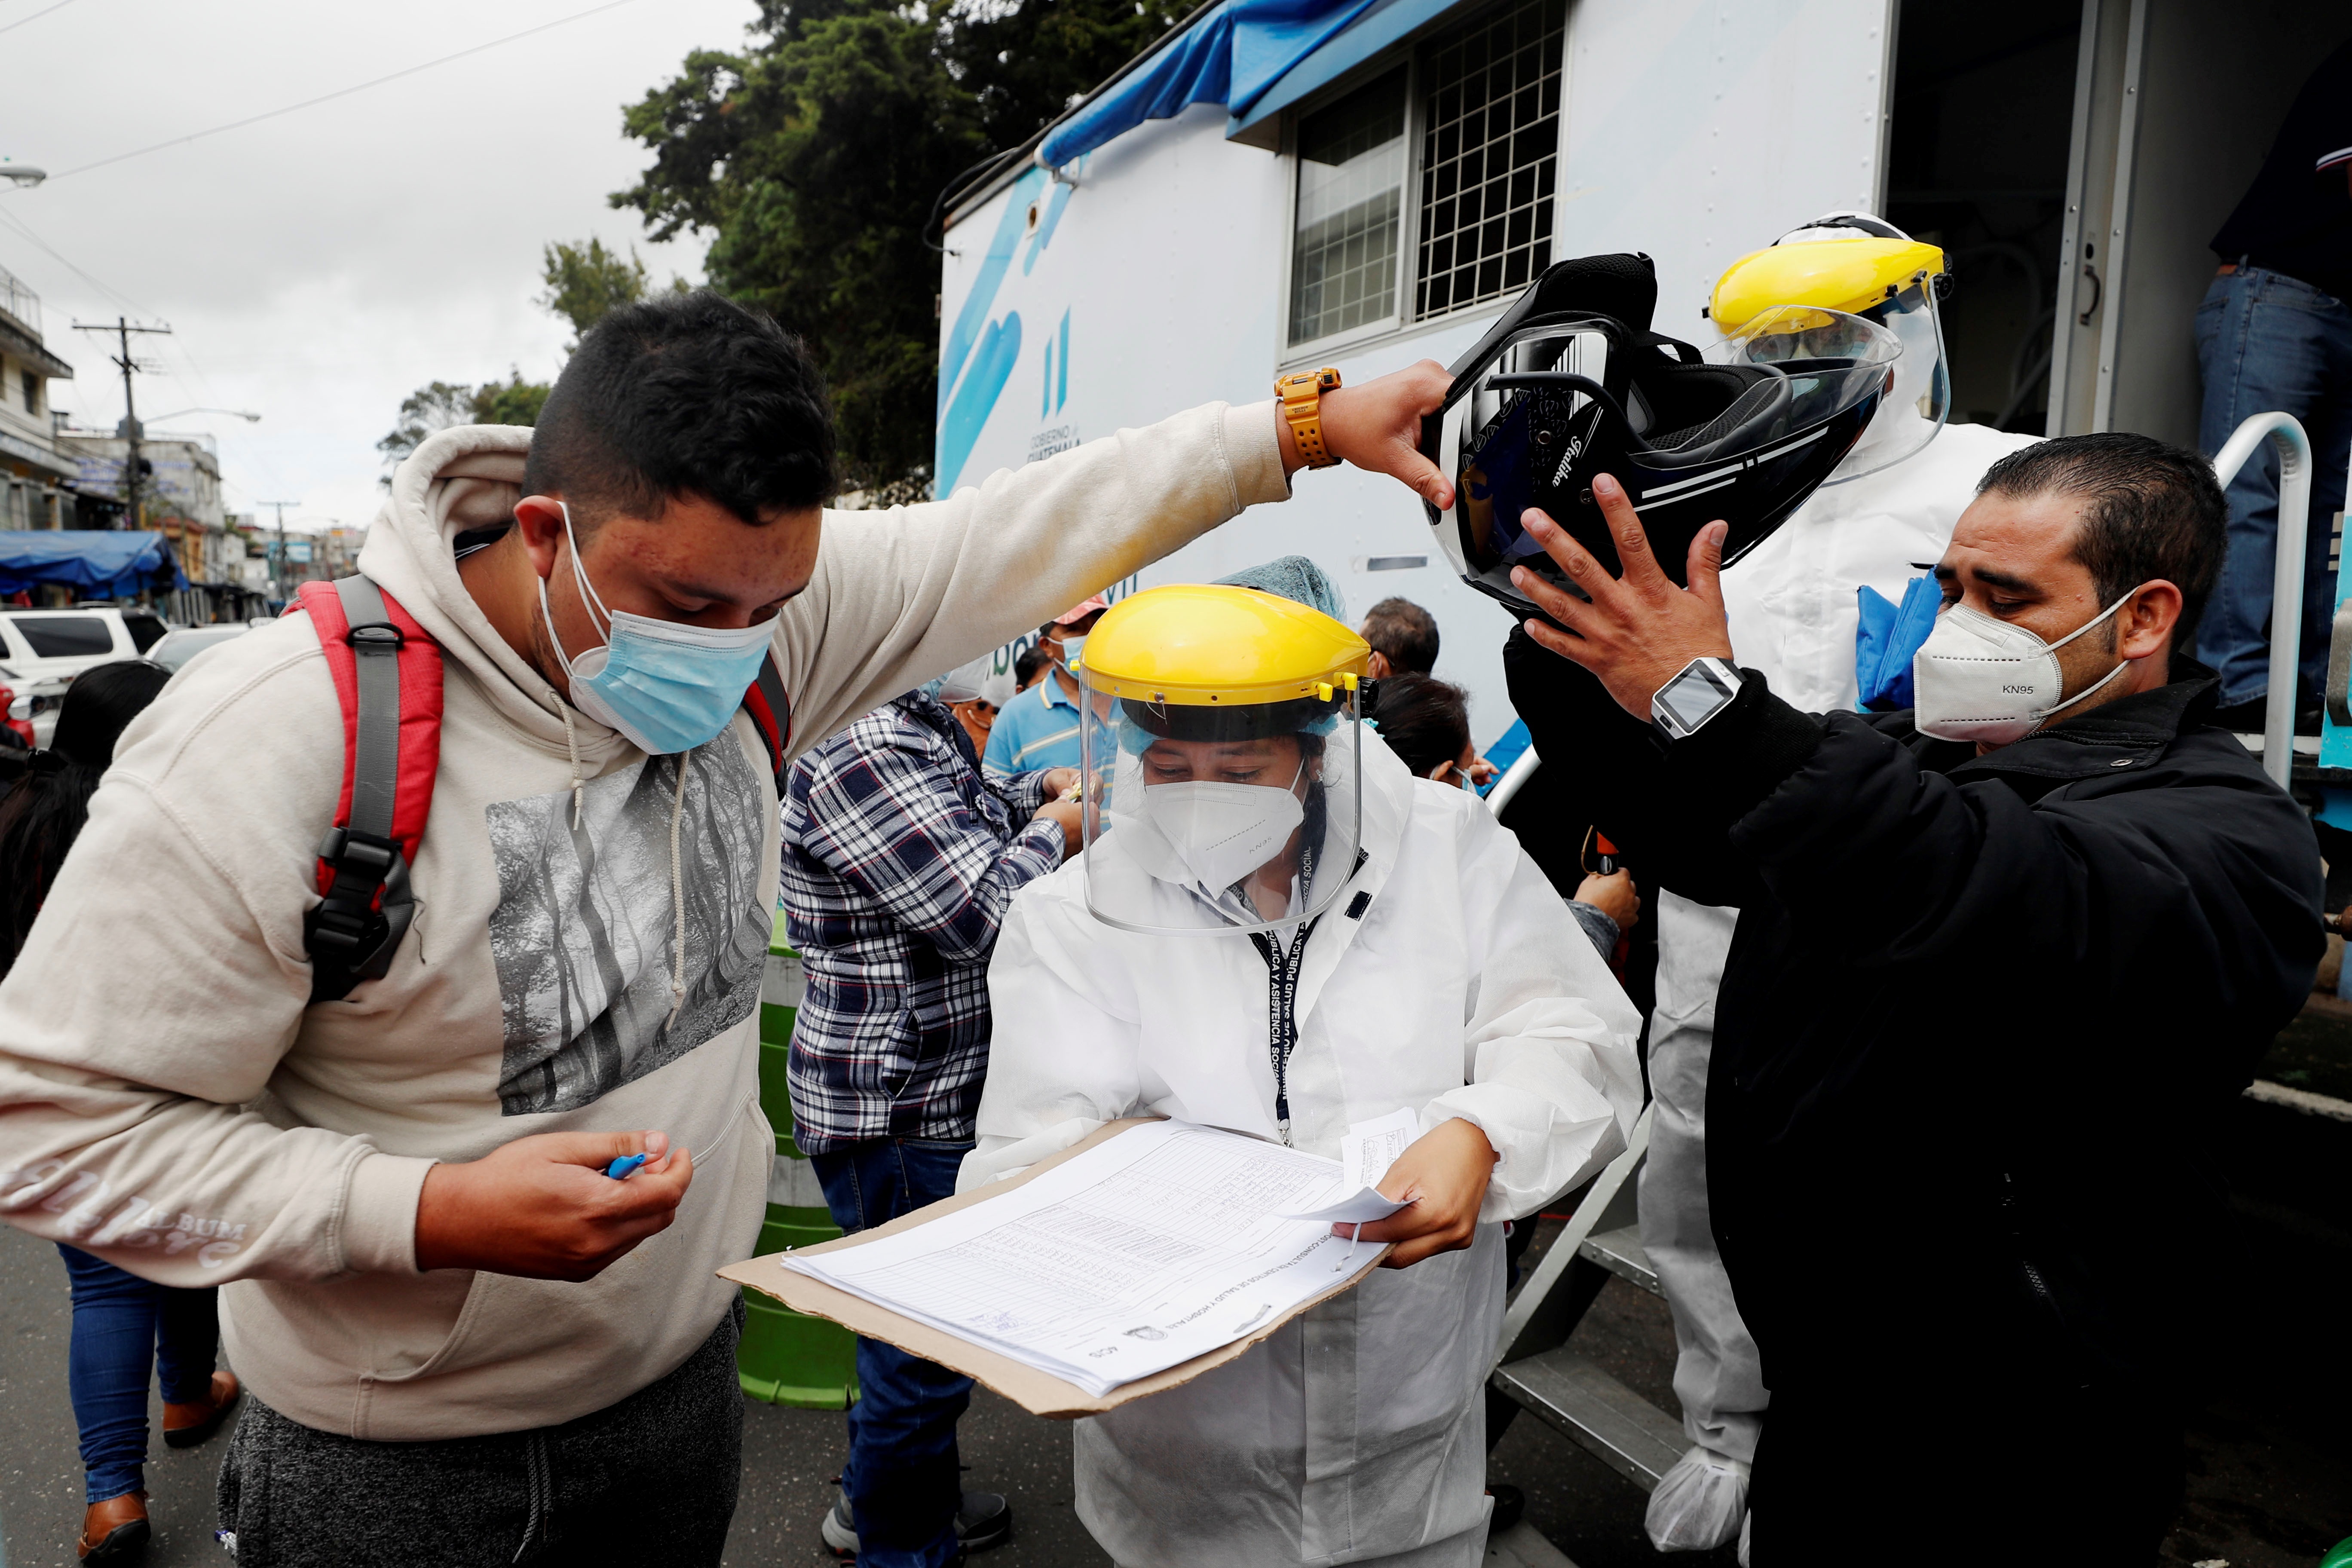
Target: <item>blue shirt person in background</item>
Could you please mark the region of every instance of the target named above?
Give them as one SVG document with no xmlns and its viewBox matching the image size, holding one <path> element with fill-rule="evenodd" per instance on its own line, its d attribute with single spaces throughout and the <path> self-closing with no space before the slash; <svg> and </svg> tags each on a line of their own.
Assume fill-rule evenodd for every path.
<svg viewBox="0 0 2352 1568">
<path fill-rule="evenodd" d="M 1108 605 L 1097 595 L 1072 607 L 1040 629 L 1038 649 L 1052 662 L 1047 677 L 1013 700 L 998 715 L 988 740 L 984 760 L 989 771 L 1003 773 L 1048 768 L 1077 768 L 1081 763 L 1081 717 L 1076 679 L 1069 672 L 1068 664 L 1078 657 L 1086 635 Z"/>
</svg>

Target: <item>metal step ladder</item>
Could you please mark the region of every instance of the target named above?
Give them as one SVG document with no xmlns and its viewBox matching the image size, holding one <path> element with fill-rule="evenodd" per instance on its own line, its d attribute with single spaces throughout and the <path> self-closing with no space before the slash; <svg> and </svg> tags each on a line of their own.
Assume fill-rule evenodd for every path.
<svg viewBox="0 0 2352 1568">
<path fill-rule="evenodd" d="M 1647 1493 L 1690 1447 L 1682 1426 L 1576 1350 L 1572 1333 L 1609 1279 L 1613 1275 L 1654 1294 L 1664 1294 L 1640 1242 L 1635 1209 L 1636 1178 L 1646 1152 L 1653 1112 L 1645 1107 L 1626 1151 L 1581 1190 L 1566 1227 L 1509 1299 L 1499 1354 L 1488 1382 L 1487 1434 L 1490 1448 L 1522 1408 L 1530 1412 Z"/>
</svg>

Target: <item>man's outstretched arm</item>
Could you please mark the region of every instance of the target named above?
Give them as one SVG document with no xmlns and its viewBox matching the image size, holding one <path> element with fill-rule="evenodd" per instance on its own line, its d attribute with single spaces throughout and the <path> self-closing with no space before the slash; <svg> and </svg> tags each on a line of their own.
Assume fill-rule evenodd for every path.
<svg viewBox="0 0 2352 1568">
<path fill-rule="evenodd" d="M 827 512 L 813 584 L 778 616 L 778 643 L 794 706 L 793 750 L 804 750 L 888 699 L 1003 643 L 1174 551 L 1253 505 L 1287 499 L 1291 475 L 1304 464 L 1276 403 L 1235 407 L 1212 403 L 1141 429 L 1124 429 L 1042 462 L 1000 471 L 945 500 L 874 513 Z M 1433 361 L 1323 396 L 1325 443 L 1340 461 L 1401 480 L 1398 506 L 1452 500 L 1444 478 L 1417 450 L 1421 418 L 1441 403 L 1451 378 Z"/>
</svg>

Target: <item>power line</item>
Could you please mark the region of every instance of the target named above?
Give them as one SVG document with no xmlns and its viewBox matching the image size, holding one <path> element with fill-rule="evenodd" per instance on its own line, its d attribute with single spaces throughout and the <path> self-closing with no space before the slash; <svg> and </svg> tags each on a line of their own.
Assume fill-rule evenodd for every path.
<svg viewBox="0 0 2352 1568">
<path fill-rule="evenodd" d="M 141 314 L 160 317 L 161 313 L 147 309 L 85 271 L 51 246 L 5 205 L 0 205 L 0 222 L 5 222 L 32 243 L 118 305 Z"/>
<path fill-rule="evenodd" d="M 0 27 L 0 34 L 5 34 L 29 24 L 65 7 L 73 3 L 73 0 L 57 0 L 57 3 L 17 21 Z"/>
<path fill-rule="evenodd" d="M 636 0 L 609 0 L 604 4 L 374 79 L 268 111 L 70 168 L 47 176 L 50 182 L 268 121 L 356 93 L 628 5 Z"/>
</svg>

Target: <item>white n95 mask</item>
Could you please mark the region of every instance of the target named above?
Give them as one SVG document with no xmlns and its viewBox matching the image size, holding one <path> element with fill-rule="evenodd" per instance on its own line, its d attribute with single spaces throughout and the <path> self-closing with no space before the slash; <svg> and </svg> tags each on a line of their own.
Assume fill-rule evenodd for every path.
<svg viewBox="0 0 2352 1568">
<path fill-rule="evenodd" d="M 1146 785 L 1141 792 L 1143 813 L 1166 839 L 1186 868 L 1206 888 L 1219 894 L 1275 858 L 1304 821 L 1304 805 L 1295 793 L 1292 788 L 1214 782 L 1191 782 Z"/>
<path fill-rule="evenodd" d="M 2001 745 L 2023 737 L 2049 717 L 2089 697 L 2120 675 L 2132 661 L 2125 660 L 2086 689 L 2061 701 L 2064 676 L 2054 651 L 2112 617 L 2132 597 L 2129 592 L 2082 626 L 2051 644 L 2031 631 L 1958 603 L 1940 614 L 1931 633 L 1914 657 L 1915 726 L 1920 733 L 1939 739 Z"/>
</svg>

